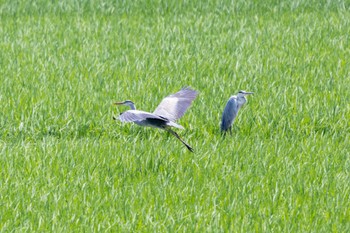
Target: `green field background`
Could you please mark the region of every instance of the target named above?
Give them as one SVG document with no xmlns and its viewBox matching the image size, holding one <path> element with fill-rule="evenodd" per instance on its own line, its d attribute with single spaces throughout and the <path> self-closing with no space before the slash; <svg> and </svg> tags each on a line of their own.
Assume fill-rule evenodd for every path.
<svg viewBox="0 0 350 233">
<path fill-rule="evenodd" d="M 350 2 L 345 0 L 328 1 L 304 0 L 171 1 L 151 0 L 121 1 L 84 1 L 80 0 L 52 1 L 0 1 L 0 232 L 350 232 L 350 63 Z M 179 122 L 186 130 L 175 130 L 195 149 L 193 154 L 171 135 L 163 131 L 115 121 L 111 118 L 128 108 L 114 108 L 112 102 L 130 99 L 135 102 L 138 109 L 152 112 L 164 97 L 187 86 L 199 91 L 198 98 Z M 254 91 L 253 95 L 239 113 L 233 128 L 233 134 L 224 138 L 220 136 L 219 125 L 222 111 L 228 98 L 240 90 Z"/>
</svg>

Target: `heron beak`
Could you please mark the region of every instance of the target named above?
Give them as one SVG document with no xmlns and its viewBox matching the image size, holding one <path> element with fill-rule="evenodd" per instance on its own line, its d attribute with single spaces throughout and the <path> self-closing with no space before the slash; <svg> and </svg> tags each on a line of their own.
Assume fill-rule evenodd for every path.
<svg viewBox="0 0 350 233">
<path fill-rule="evenodd" d="M 123 102 L 115 102 L 114 105 L 123 105 L 125 103 Z"/>
<path fill-rule="evenodd" d="M 254 94 L 254 92 L 246 92 L 246 94 Z"/>
</svg>

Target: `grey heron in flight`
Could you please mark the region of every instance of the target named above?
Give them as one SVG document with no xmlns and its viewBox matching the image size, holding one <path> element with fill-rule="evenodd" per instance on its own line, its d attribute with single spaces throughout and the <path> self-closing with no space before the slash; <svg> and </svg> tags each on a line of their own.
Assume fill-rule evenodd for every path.
<svg viewBox="0 0 350 233">
<path fill-rule="evenodd" d="M 222 115 L 221 126 L 220 124 L 221 131 L 224 135 L 229 130 L 231 134 L 232 132 L 232 125 L 236 117 L 239 110 L 247 101 L 246 97 L 245 96 L 252 94 L 253 94 L 253 92 L 249 92 L 243 91 L 242 90 L 237 93 L 239 94 L 230 97 L 226 105 Z"/>
<path fill-rule="evenodd" d="M 178 134 L 170 128 L 173 127 L 183 129 L 183 127 L 175 122 L 177 120 L 183 116 L 186 111 L 190 106 L 192 102 L 197 96 L 198 92 L 189 88 L 184 88 L 174 94 L 170 95 L 163 99 L 153 113 L 137 110 L 134 103 L 129 100 L 113 103 L 116 105 L 125 105 L 130 107 L 130 109 L 120 114 L 118 118 L 121 122 L 132 122 L 137 124 L 141 126 L 153 127 L 162 129 L 167 131 L 174 135 L 178 139 L 193 153 L 192 147 L 182 140 Z"/>
</svg>

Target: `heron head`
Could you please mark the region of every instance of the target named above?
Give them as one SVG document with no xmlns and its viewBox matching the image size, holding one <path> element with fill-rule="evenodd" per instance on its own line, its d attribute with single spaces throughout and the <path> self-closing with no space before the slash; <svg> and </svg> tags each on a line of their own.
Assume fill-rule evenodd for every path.
<svg viewBox="0 0 350 233">
<path fill-rule="evenodd" d="M 119 102 L 115 102 L 114 105 L 127 105 L 134 104 L 131 100 L 127 100 L 125 101 Z"/>
<path fill-rule="evenodd" d="M 123 105 L 128 106 L 132 109 L 135 109 L 135 104 L 130 100 L 125 100 L 127 101 L 119 102 L 115 102 L 114 105 Z"/>
<path fill-rule="evenodd" d="M 241 90 L 238 92 L 238 97 L 244 97 L 248 95 L 253 94 L 253 92 L 249 92 Z"/>
</svg>

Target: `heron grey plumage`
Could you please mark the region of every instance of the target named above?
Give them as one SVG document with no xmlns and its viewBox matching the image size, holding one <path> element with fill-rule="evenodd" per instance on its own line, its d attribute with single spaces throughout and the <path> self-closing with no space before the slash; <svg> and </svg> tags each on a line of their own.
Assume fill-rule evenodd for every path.
<svg viewBox="0 0 350 233">
<path fill-rule="evenodd" d="M 170 128 L 173 127 L 183 129 L 183 127 L 175 122 L 177 120 L 182 117 L 193 101 L 197 96 L 198 92 L 189 88 L 184 88 L 174 94 L 170 95 L 163 99 L 153 113 L 137 110 L 136 109 L 135 105 L 132 101 L 128 100 L 121 102 L 116 102 L 115 105 L 125 105 L 130 107 L 130 109 L 120 114 L 118 118 L 121 122 L 132 122 L 141 126 L 152 127 L 159 128 L 168 131 L 181 141 L 192 153 L 193 151 L 192 147 L 188 145 L 185 141 L 183 141 L 177 133 Z"/>
<path fill-rule="evenodd" d="M 221 126 L 220 124 L 221 131 L 224 135 L 229 130 L 231 134 L 232 132 L 232 125 L 237 115 L 239 110 L 247 101 L 246 97 L 245 96 L 252 94 L 253 94 L 253 92 L 239 91 L 237 95 L 231 96 L 227 102 L 222 115 Z"/>
</svg>

